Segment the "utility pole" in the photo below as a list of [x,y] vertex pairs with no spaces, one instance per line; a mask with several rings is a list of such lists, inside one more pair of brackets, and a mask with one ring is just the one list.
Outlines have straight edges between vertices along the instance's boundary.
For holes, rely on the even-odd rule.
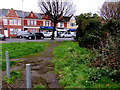
[[23,8],[24,4],[24,2],[23,4],[24,0],[22,0],[22,31],[24,31],[24,12]]

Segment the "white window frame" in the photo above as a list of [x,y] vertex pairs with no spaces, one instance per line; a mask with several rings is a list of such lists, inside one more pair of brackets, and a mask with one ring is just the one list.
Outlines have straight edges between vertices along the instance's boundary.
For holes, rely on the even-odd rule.
[[38,24],[37,23],[36,19],[35,21],[34,19],[34,25]]
[[7,19],[3,19],[3,21],[4,25],[8,25],[8,20]]
[[18,31],[21,31],[21,28],[19,28]]
[[49,26],[51,26],[51,21],[49,21]]
[[75,26],[75,23],[70,23],[70,26],[73,27]]
[[64,27],[64,23],[63,22],[59,22],[61,23],[58,23],[58,27]]
[[[13,28],[10,28],[10,34],[15,34],[14,33],[14,32]],[[13,33],[11,33],[11,32],[12,32]]]
[[30,25],[31,25],[31,21],[29,20],[27,20],[27,24]]
[[14,25],[17,25],[17,20],[16,19],[12,20],[14,21]]
[[45,26],[49,26],[49,21],[45,21]]
[[12,19],[8,20],[10,21],[10,25],[13,25],[14,24]]
[[21,20],[16,20],[18,21],[18,25],[21,25]]
[[34,21],[32,19],[31,21],[31,25],[34,25]]
[[16,34],[17,34],[18,29],[16,28],[13,29],[15,35]]

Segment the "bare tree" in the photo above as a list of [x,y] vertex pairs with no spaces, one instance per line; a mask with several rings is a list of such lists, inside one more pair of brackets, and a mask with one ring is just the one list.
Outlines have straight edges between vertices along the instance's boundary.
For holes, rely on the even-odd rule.
[[116,20],[120,20],[120,0],[114,0],[116,1],[112,0],[106,0],[103,5],[101,9],[100,10],[100,14],[103,20],[107,21],[112,19]]
[[54,40],[54,34],[56,30],[56,27],[57,23],[62,22],[64,22],[65,16],[70,17],[74,14],[75,10],[75,8],[73,4],[74,3],[67,0],[39,0],[38,3],[38,4],[40,8],[43,13],[48,15],[50,21],[51,20],[53,22],[54,26],[53,25],[53,30],[51,39]]

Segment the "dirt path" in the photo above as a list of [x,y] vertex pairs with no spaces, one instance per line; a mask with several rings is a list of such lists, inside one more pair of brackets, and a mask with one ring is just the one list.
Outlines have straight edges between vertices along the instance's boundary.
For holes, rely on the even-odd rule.
[[22,79],[17,80],[16,79],[15,84],[11,85],[7,85],[4,81],[3,83],[3,87],[16,88],[26,88],[25,73],[25,65],[27,64],[31,64],[32,76],[32,87],[34,87],[36,85],[42,85],[40,84],[44,85],[49,88],[59,88],[57,77],[55,73],[54,72],[54,65],[49,61],[52,60],[54,56],[53,55],[53,49],[61,42],[54,43],[56,42],[51,42],[48,46],[48,48],[42,53],[35,55],[28,56],[24,58],[22,58],[24,61],[17,64],[15,67],[11,68],[11,70],[18,70],[22,71]]

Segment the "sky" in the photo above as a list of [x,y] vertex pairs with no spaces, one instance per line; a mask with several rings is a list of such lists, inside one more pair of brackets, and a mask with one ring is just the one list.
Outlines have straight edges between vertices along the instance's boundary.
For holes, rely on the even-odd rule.
[[[7,9],[11,9],[12,8],[16,10],[21,10],[31,12],[29,11],[38,12],[39,14],[40,10],[40,9],[37,2],[39,1],[37,0],[23,0],[23,2],[22,4],[22,0],[1,0],[0,5],[0,9],[4,8]],[[73,0],[74,3],[76,7],[76,11],[75,15],[80,15],[82,13],[89,13],[87,12],[97,13],[98,12],[100,7],[101,7],[105,0]]]

